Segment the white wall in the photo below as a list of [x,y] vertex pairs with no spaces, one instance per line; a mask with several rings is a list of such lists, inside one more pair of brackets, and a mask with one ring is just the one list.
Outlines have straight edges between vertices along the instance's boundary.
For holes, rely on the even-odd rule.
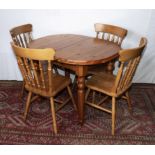
[[112,24],[124,27],[124,28],[128,29],[128,35],[123,44],[123,48],[133,47],[137,45],[139,40],[141,36],[146,36],[148,39],[148,46],[146,50],[140,65],[134,78],[134,82],[155,83],[155,71],[151,71],[155,66],[155,61],[153,61],[155,54],[154,50],[155,50],[154,44],[155,36],[155,10],[0,10],[0,56],[0,80],[21,80],[21,76],[17,66],[16,61],[10,46],[11,36],[10,38],[9,30],[13,27],[23,24],[28,23],[33,23],[33,39],[47,35],[64,33],[68,33],[81,34],[91,36],[95,36],[94,27],[94,23],[99,22]]

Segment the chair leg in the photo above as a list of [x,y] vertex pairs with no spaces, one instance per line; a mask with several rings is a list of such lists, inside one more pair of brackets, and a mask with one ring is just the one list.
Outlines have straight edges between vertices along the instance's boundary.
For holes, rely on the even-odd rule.
[[52,115],[53,125],[54,133],[57,134],[57,130],[56,117],[55,110],[54,101],[53,97],[50,98],[51,110]]
[[29,108],[31,101],[32,92],[29,92],[28,95],[27,99],[26,106],[24,114],[24,120],[26,120],[26,118]]
[[115,133],[115,108],[116,98],[114,97],[112,97],[112,135],[116,134]]
[[127,98],[128,106],[130,112],[132,108],[131,103],[131,101],[128,90],[125,94]]
[[67,86],[68,93],[71,99],[74,106],[75,110],[77,110],[77,106],[74,99],[73,95],[69,86]]
[[22,89],[20,94],[20,98],[22,98],[24,94],[25,86],[25,81],[23,79],[22,85]]

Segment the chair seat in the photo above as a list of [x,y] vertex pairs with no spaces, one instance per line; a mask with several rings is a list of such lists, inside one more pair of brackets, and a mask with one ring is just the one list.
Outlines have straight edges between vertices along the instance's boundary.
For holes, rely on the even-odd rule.
[[96,65],[90,66],[88,68],[88,74],[98,75],[96,74],[101,73],[105,71],[106,71],[106,65],[104,64],[100,64]]
[[114,95],[113,89],[114,87],[116,76],[109,73],[103,72],[101,73],[97,74],[99,75],[94,75],[89,79],[86,81],[86,86],[91,89],[101,92],[104,92],[102,93],[112,96],[110,95]]
[[53,91],[53,96],[54,96],[59,92],[69,85],[71,83],[71,79],[67,77],[60,75],[56,75],[56,73],[53,77],[53,80],[54,82],[52,87]]
[[[46,97],[49,97],[54,96],[66,87],[71,83],[71,79],[67,77],[61,75],[55,74],[53,74],[53,81],[54,81],[51,87],[52,87],[52,91],[50,94],[49,89],[48,87],[45,89],[40,89],[40,88],[38,89],[34,87],[32,87],[28,85],[25,86],[25,87],[28,91],[32,91],[37,94],[42,95]],[[45,84],[47,84],[47,87],[49,82],[48,80],[48,77],[46,76],[47,78],[45,78]]]

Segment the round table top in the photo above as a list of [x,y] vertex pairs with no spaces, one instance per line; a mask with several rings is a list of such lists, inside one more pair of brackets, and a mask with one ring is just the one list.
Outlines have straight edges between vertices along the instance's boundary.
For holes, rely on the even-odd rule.
[[118,53],[121,48],[120,46],[112,42],[107,41],[100,39],[90,37],[86,36],[69,34],[62,34],[60,35],[53,35],[44,37],[34,40],[30,43],[29,48],[52,48],[56,50],[55,59],[59,62],[68,64],[79,65],[90,65],[95,64],[104,63],[118,57]]

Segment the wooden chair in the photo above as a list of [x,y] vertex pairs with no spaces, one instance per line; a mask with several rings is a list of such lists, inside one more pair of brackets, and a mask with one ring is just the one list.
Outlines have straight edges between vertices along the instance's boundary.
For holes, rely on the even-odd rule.
[[[115,110],[116,102],[116,98],[121,97],[122,97],[127,100],[129,109],[131,109],[131,103],[128,91],[131,86],[133,77],[137,67],[140,61],[143,50],[145,47],[147,43],[147,41],[145,38],[141,38],[140,43],[138,48],[129,49],[121,50],[119,52],[119,58],[120,66],[117,75],[115,76],[111,74],[104,73],[96,75],[93,75],[88,81],[87,79],[86,85],[88,89],[86,93],[86,103],[91,106],[100,110],[110,113],[112,116],[112,135],[114,135],[115,131],[115,115],[116,111]],[[90,92],[90,90],[96,91],[104,94],[107,95],[105,99],[104,97],[102,101],[102,102],[97,103],[93,102],[89,102],[87,99]],[[102,106],[103,102],[108,98],[107,97],[112,97],[112,108],[111,110],[106,108]]]
[[[127,34],[127,30],[123,28],[117,26],[104,24],[97,23],[93,26],[95,26],[96,36],[96,38],[106,40],[111,42],[115,42],[114,43],[119,45],[120,47],[122,43],[122,42]],[[106,64],[101,64],[93,66],[90,66],[88,69],[88,74],[95,75],[104,71],[108,68],[111,67],[110,69],[113,70],[114,66],[114,63],[112,62],[110,62],[105,65]]]
[[[31,49],[19,47],[12,43],[12,47],[16,56],[19,68],[25,81],[25,89],[29,92],[28,94],[25,111],[24,114],[24,119],[26,119],[27,113],[29,109],[30,103],[35,100],[38,96],[42,96],[46,98],[50,98],[51,110],[53,122],[53,125],[54,133],[57,133],[56,116],[55,114],[54,97],[60,92],[64,89],[67,88],[70,97],[58,107],[57,111],[63,107],[71,99],[76,109],[76,107],[75,102],[71,91],[69,86],[71,82],[70,78],[65,77],[57,74],[54,74],[52,68],[52,63],[54,59],[54,55],[55,53],[54,49]],[[34,60],[35,62],[37,61],[39,65],[39,72],[36,68],[34,64]],[[32,94],[36,95],[32,99]],[[47,65],[43,65],[43,63],[47,63]]]
[[[28,48],[28,44],[33,40],[32,37],[32,24],[27,24],[19,26],[18,26],[11,29],[10,32],[12,39],[14,43],[15,44],[20,47],[27,48]],[[21,94],[21,98],[23,95],[24,91],[25,81],[23,81],[22,89]]]

